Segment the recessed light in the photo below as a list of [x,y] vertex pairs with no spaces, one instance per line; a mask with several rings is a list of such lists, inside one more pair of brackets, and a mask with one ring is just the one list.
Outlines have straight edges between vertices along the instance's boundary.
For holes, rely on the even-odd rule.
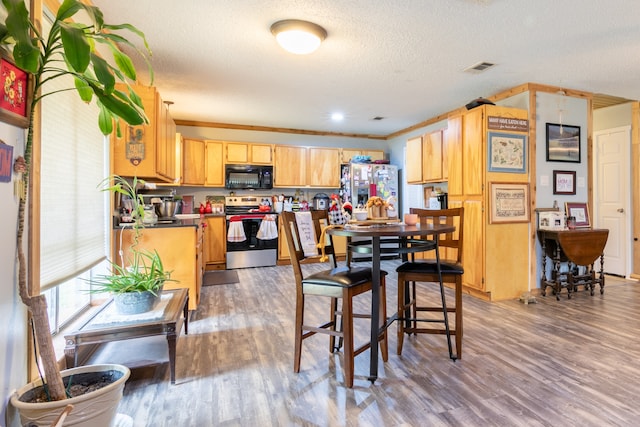
[[344,114],[339,112],[336,112],[331,114],[331,119],[334,121],[340,121],[344,120]]

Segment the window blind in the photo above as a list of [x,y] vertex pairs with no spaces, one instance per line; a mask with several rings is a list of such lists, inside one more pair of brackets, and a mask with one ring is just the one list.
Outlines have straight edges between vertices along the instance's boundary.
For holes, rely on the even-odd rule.
[[41,290],[45,290],[72,278],[87,270],[106,258],[106,235],[105,218],[107,211],[106,197],[99,187],[106,175],[105,147],[107,139],[98,129],[98,108],[94,103],[87,105],[81,101],[75,90],[63,90],[74,87],[73,79],[62,77],[47,83],[42,92],[64,91],[42,98],[42,127],[41,196],[40,210],[41,226],[40,244]]

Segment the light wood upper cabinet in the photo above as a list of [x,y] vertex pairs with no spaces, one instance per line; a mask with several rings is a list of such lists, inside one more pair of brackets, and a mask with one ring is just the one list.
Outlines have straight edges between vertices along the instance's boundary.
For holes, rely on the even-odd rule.
[[422,171],[422,141],[423,139],[421,135],[410,139],[407,141],[406,152],[406,175],[407,183],[412,184],[420,184],[423,182]]
[[340,188],[340,150],[336,148],[312,147],[308,147],[308,170],[307,185],[311,187],[326,188]]
[[462,152],[463,163],[464,167],[462,176],[463,180],[463,190],[465,195],[480,195],[483,193],[484,177],[484,161],[483,149],[485,144],[483,120],[484,116],[484,108],[476,108],[466,113],[464,117],[463,127]]
[[262,164],[269,165],[273,164],[273,146],[269,144],[239,143],[238,142],[225,142],[224,151],[224,164]]
[[223,142],[219,141],[208,141],[188,138],[184,138],[183,145],[183,185],[222,187],[224,186],[224,169],[222,161],[223,147]]
[[[276,145],[274,157],[274,187],[286,187],[293,188],[306,186],[306,174],[307,151],[306,147],[282,145]],[[337,176],[339,179],[339,172]]]
[[183,141],[183,185],[204,185],[205,179],[205,141],[196,139],[184,138]]
[[446,171],[447,169],[448,190],[449,196],[463,195],[462,180],[462,116],[448,118],[448,125],[446,135],[445,149],[447,164]]
[[224,168],[222,160],[223,156],[223,142],[219,141],[206,141],[205,149],[206,153],[205,170],[205,180],[204,184],[207,186],[224,187],[225,183]]
[[424,135],[422,143],[422,177],[424,182],[441,182],[443,179],[443,152],[442,148],[443,134],[441,130]]
[[[176,127],[167,107],[154,87],[140,86],[135,86],[134,90],[141,99],[149,121],[149,125],[130,126],[120,119],[120,125],[123,135],[119,138],[113,132],[111,139],[113,149],[114,169],[115,174],[126,177],[137,177],[152,181],[174,182],[176,178],[175,162],[176,142]],[[117,85],[118,90],[127,90],[123,85]]]

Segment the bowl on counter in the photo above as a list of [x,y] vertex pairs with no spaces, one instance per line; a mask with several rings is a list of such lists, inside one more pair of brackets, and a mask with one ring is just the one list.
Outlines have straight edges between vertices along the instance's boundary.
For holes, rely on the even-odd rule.
[[368,214],[369,213],[365,210],[354,210],[353,213],[355,220],[359,221],[363,221],[367,220]]

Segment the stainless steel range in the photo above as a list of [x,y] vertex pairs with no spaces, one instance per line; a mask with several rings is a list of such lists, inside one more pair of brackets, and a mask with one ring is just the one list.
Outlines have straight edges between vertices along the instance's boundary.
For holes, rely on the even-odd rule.
[[225,196],[225,210],[227,230],[227,242],[226,265],[227,269],[268,266],[275,266],[277,262],[278,239],[277,230],[277,214],[271,210],[271,196],[252,196]]

